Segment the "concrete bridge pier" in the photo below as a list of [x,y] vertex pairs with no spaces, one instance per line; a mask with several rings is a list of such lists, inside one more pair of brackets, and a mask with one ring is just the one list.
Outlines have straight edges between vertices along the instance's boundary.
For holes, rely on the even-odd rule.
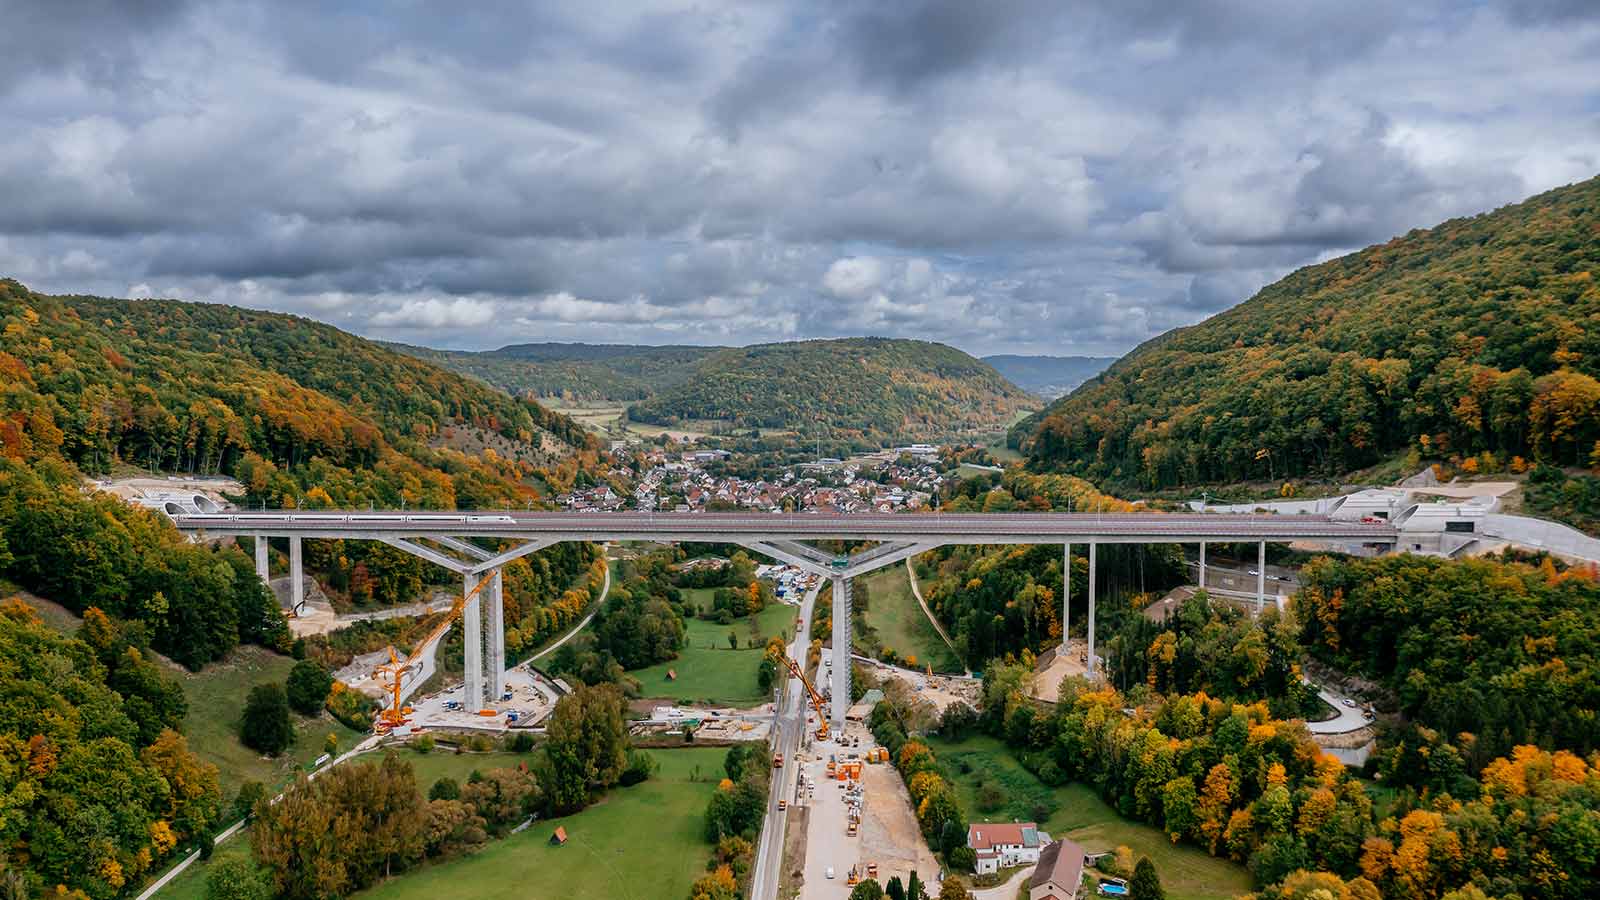
[[1088,589],[1089,593],[1087,635],[1087,675],[1092,680],[1096,673],[1095,625],[1096,621],[1096,556],[1097,542],[1091,538],[1089,542],[1088,561]]
[[492,581],[488,589],[488,598],[485,628],[486,667],[489,681],[488,687],[490,699],[497,699],[505,692],[505,649],[502,570],[498,567],[492,570]]
[[1257,603],[1256,614],[1259,618],[1263,611],[1265,602],[1266,546],[1265,541],[1259,541],[1258,547],[1257,586]]
[[305,606],[305,589],[303,565],[302,538],[297,535],[291,535],[289,539],[290,547],[290,583],[291,589],[290,608],[297,616]]
[[832,577],[832,655],[831,716],[834,728],[842,734],[851,698],[851,623],[850,579],[846,577]]
[[1201,541],[1199,544],[1199,563],[1198,586],[1203,591],[1206,586],[1206,554],[1207,542]]
[[[485,708],[484,651],[481,594],[470,597],[463,606],[462,621],[464,653],[463,707],[469,712],[476,712]],[[463,594],[470,594],[480,577],[466,571],[463,575]]]
[[1071,566],[1071,543],[1067,541],[1064,545],[1063,567],[1062,618],[1062,630],[1061,653],[1064,655],[1068,653],[1070,638],[1070,588]]
[[264,535],[256,535],[253,539],[254,549],[254,559],[256,574],[270,589],[270,581],[268,551],[268,538]]

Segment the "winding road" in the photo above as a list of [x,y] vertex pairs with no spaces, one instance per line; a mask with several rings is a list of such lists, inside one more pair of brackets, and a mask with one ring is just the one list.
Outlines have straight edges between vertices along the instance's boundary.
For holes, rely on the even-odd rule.
[[953,656],[962,663],[966,675],[970,677],[972,673],[970,668],[965,668],[965,661],[955,647],[951,639],[941,624],[933,614],[922,596],[911,558],[907,558],[905,562],[911,590],[923,613],[950,650]]
[[608,596],[611,583],[611,558],[606,556],[606,563],[604,581],[601,595],[594,603],[589,614],[567,633],[552,644],[536,653],[528,659],[529,663],[535,662],[546,655],[556,650],[586,627],[592,620]]

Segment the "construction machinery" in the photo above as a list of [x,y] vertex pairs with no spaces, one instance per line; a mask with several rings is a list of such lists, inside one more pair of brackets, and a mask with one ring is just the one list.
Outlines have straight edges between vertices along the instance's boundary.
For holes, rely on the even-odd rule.
[[799,664],[785,654],[783,659],[791,674],[800,680],[817,715],[818,725],[815,735],[818,741],[827,741],[830,731],[826,702],[823,697],[805,675]]
[[[457,598],[444,616],[418,641],[413,645],[404,662],[400,661],[392,644],[388,647],[389,661],[376,667],[372,675],[392,698],[389,706],[378,713],[378,726],[381,731],[387,731],[403,723],[411,710],[407,707],[402,707],[401,690],[404,675],[411,670],[422,651],[430,644],[440,638],[449,627],[462,613],[467,603],[492,582],[494,575],[492,571],[461,597]],[[493,711],[477,711],[481,715],[498,715]]]

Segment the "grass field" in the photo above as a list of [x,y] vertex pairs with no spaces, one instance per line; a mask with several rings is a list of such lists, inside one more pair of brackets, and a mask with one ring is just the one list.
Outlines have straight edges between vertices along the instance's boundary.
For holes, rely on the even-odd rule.
[[867,624],[873,628],[885,647],[891,648],[903,658],[910,654],[915,656],[917,668],[931,664],[936,672],[961,673],[964,668],[929,622],[912,593],[906,568],[902,565],[893,565],[863,577],[870,598],[865,617]]
[[237,727],[248,691],[257,684],[270,681],[282,683],[296,661],[255,646],[241,646],[232,651],[226,660],[194,674],[179,670],[172,673],[183,684],[190,708],[183,727],[192,750],[219,768],[219,780],[225,800],[231,802],[243,780],[256,780],[273,789],[291,780],[297,767],[310,762],[322,753],[326,734],[336,733],[341,749],[348,749],[363,737],[325,714],[312,720],[295,715],[296,741],[282,756],[270,760],[243,746],[237,738]]
[[[1225,900],[1251,891],[1250,874],[1242,867],[1187,845],[1174,845],[1164,833],[1152,827],[1123,818],[1088,786],[1076,784],[1050,789],[1021,766],[999,740],[981,735],[957,744],[935,738],[925,739],[954,781],[964,812],[974,821],[1040,820],[1040,826],[1054,837],[1071,839],[1093,854],[1126,845],[1138,856],[1149,856],[1156,868],[1171,900]],[[987,780],[999,787],[1000,805],[991,811],[979,810],[978,787]]]
[[[469,896],[477,900],[520,900],[546,897],[567,900],[652,900],[687,896],[690,883],[702,874],[712,848],[703,839],[704,809],[721,773],[724,750],[708,748],[649,751],[661,765],[656,776],[632,788],[614,788],[600,803],[570,817],[539,822],[522,833],[494,842],[473,856],[418,870],[356,895],[363,900],[433,900],[438,897]],[[564,827],[570,837],[566,846],[552,847],[548,842],[557,825]],[[689,781],[697,766],[703,781]]]
[[[748,617],[726,625],[698,619],[685,620],[687,644],[674,661],[629,672],[641,683],[642,697],[710,702],[717,705],[754,706],[768,698],[758,688],[757,675],[766,638],[777,635],[792,639],[796,612],[794,607],[773,603],[758,613],[760,646],[746,649],[750,633]],[[726,640],[731,630],[738,638],[739,650],[730,650]],[[676,671],[677,679],[667,680],[668,670]]]

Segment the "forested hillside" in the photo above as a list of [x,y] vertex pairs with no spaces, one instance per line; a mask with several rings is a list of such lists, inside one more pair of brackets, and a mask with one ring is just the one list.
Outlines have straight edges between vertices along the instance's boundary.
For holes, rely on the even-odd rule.
[[42,624],[29,607],[15,600],[0,603],[0,797],[6,814],[0,816],[0,871],[8,897],[58,896],[105,900],[129,892],[151,873],[160,871],[197,839],[208,838],[223,812],[217,769],[194,756],[178,731],[187,709],[183,689],[150,660],[139,629],[121,629],[104,616],[90,612],[78,638],[68,638]]
[[[25,461],[60,455],[89,473],[108,472],[121,462],[153,470],[238,474],[256,499],[287,506],[302,502],[348,505],[474,507],[520,503],[535,496],[536,479],[570,477],[570,451],[590,445],[580,426],[565,417],[327,326],[296,317],[211,304],[40,295],[9,279],[0,284],[0,454]],[[500,453],[478,452],[481,443],[502,448]]]
[[1483,215],[1453,221],[1293,273],[1230,311],[1147,342],[1067,397],[1016,427],[1012,435],[1035,469],[1075,472],[1113,486],[1145,488],[1349,472],[1411,448],[1424,458],[1478,457],[1490,468],[1518,457],[1567,465],[1588,463],[1600,437],[1600,284],[1600,179],[1592,179]]
[[634,401],[653,396],[656,392],[676,385],[690,377],[695,363],[722,347],[597,345],[574,343],[532,343],[506,346],[496,350],[476,352],[439,350],[398,344],[390,345],[396,350],[461,373],[473,376],[517,396],[560,397],[569,401]]
[[690,378],[630,407],[628,416],[638,421],[667,425],[698,420],[722,421],[738,428],[770,428],[854,439],[864,446],[905,439],[926,438],[1004,427],[1017,411],[1029,408],[1035,401],[985,363],[943,344],[880,337],[767,344],[717,351],[696,364]]
[[1113,357],[1018,355],[994,355],[981,358],[1003,376],[1025,390],[1047,399],[1054,399],[1067,393],[1088,379],[1100,373],[1117,360]]

